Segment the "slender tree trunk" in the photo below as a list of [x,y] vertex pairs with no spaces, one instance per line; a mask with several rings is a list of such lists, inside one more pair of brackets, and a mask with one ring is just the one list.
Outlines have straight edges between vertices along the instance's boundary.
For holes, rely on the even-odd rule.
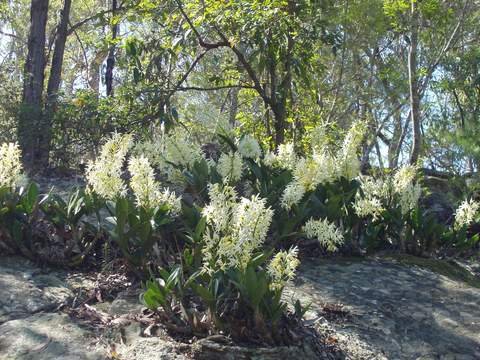
[[387,155],[388,159],[388,165],[390,169],[395,169],[398,165],[398,161],[397,150],[400,146],[400,141],[402,134],[402,120],[401,111],[399,110],[394,116],[394,127],[393,132],[390,143],[388,147],[388,151]]
[[18,135],[23,154],[24,164],[28,170],[32,170],[34,164],[41,168],[42,164],[35,164],[38,158],[39,141],[44,131],[41,126],[42,118],[42,101],[44,81],[44,74],[46,63],[45,53],[46,35],[46,25],[48,17],[48,10],[49,0],[32,0],[30,12],[30,25],[27,49],[27,55],[24,72],[24,79],[22,99],[22,106],[20,111],[18,129]]
[[[392,108],[393,126],[394,126],[392,135],[388,142],[384,142],[388,145],[387,156],[389,169],[395,169],[398,165],[398,156],[397,149],[401,147],[403,127],[402,124],[402,105],[400,101],[401,96],[396,88],[389,83],[386,77],[381,77],[381,82],[388,98],[388,102]],[[379,52],[379,47],[377,46],[374,50],[374,56],[373,58],[378,71],[382,72],[387,71],[385,64]]]
[[378,140],[379,139],[375,140],[375,148],[379,164],[380,170],[384,171],[384,165],[382,155],[379,144]]
[[280,144],[284,143],[285,136],[286,120],[286,114],[284,110],[285,109],[279,109],[278,107],[273,111],[274,113],[274,117],[275,139],[275,145],[277,148]]
[[90,89],[94,91],[98,97],[100,94],[101,68],[106,56],[109,54],[106,50],[98,51],[90,62],[89,67],[89,75],[88,82]]
[[[107,59],[106,70],[105,74],[106,94],[108,96],[113,96],[113,72],[115,64],[115,46],[113,43],[110,47]],[[117,21],[115,18],[116,12],[118,8],[117,4],[117,0],[112,0],[112,6],[111,4],[113,22],[111,30],[112,34],[112,42],[117,38],[118,30],[118,26]]]
[[[375,146],[377,138],[375,138],[370,141],[366,138],[364,138],[361,145],[362,149],[362,153],[360,158],[360,162],[361,166],[360,167],[362,173],[367,172],[370,167],[370,155]],[[358,117],[364,121],[371,119],[373,120],[373,115],[368,103],[363,100],[359,96],[359,113]],[[375,132],[376,126],[371,121],[367,121],[369,132]]]
[[[275,144],[277,147],[285,141],[285,132],[287,128],[288,104],[288,100],[291,99],[292,91],[292,72],[293,54],[295,43],[294,39],[292,35],[293,29],[289,29],[289,32],[287,36],[287,48],[283,68],[283,77],[278,89],[276,83],[272,87],[271,100],[272,98],[272,109],[274,114]],[[295,1],[289,0],[288,3],[288,14],[293,17],[295,14]],[[276,60],[272,60],[273,63]]]
[[55,105],[58,98],[58,92],[60,87],[63,64],[65,48],[68,32],[68,27],[72,0],[64,0],[64,6],[61,14],[61,18],[57,30],[57,34],[55,39],[54,50],[52,60],[50,75],[47,87],[47,106]]
[[[273,50],[270,54],[269,68],[270,84],[270,96],[271,102],[270,106],[273,113],[274,126],[275,132],[275,146],[277,147],[285,141],[285,132],[287,128],[288,104],[288,100],[291,99],[292,91],[292,72],[293,54],[295,43],[292,33],[294,29],[288,29],[290,30],[287,36],[287,47],[285,55],[281,60],[284,58],[283,64],[277,62]],[[295,16],[295,1],[289,0],[288,3],[288,10],[289,16]],[[281,72],[282,76],[279,83],[278,74],[279,64],[282,65],[280,74]]]
[[395,167],[397,167],[399,162],[400,156],[405,139],[409,130],[409,120],[411,117],[411,110],[410,110],[403,126],[401,136],[400,134],[400,138],[398,141],[398,145],[396,146],[394,160]]
[[62,11],[60,21],[57,28],[51,67],[47,88],[47,98],[46,111],[44,115],[44,133],[39,146],[40,155],[42,158],[42,162],[48,164],[51,141],[51,136],[52,118],[57,106],[58,96],[61,80],[64,56],[66,42],[68,34],[68,28],[71,5],[71,0],[64,0],[64,6]]
[[292,79],[291,68],[291,54],[288,53],[285,66],[285,76],[278,90],[277,96],[273,97],[274,101],[273,104],[274,104],[273,108],[275,124],[274,123],[275,131],[275,143],[277,147],[284,142],[285,138],[285,132],[287,129],[287,123],[288,109],[287,111],[288,102],[291,92]]
[[275,146],[277,147],[284,142],[284,138],[286,125],[286,99],[285,94],[286,90],[282,87],[286,85],[282,83],[280,89],[277,88],[277,65],[272,54],[271,56],[269,68],[270,84],[270,96],[271,102],[270,106],[273,114],[273,125],[275,132]]
[[230,106],[229,117],[229,121],[232,126],[235,126],[236,122],[236,118],[238,111],[238,100],[240,88],[233,88],[230,94]]
[[420,95],[419,82],[417,68],[418,29],[419,25],[417,2],[416,0],[411,0],[411,29],[410,45],[408,55],[409,90],[410,94],[410,104],[411,110],[410,114],[413,132],[413,140],[410,157],[410,164],[416,164],[420,155],[422,146],[421,124],[420,123],[421,119],[420,106]]

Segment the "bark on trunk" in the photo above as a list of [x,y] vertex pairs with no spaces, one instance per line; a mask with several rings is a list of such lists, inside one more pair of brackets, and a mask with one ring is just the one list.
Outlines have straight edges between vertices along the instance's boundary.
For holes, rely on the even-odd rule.
[[408,59],[409,84],[411,113],[410,113],[413,132],[413,139],[410,157],[410,164],[416,164],[421,152],[422,142],[420,118],[421,117],[420,110],[420,100],[419,85],[417,69],[417,59],[418,37],[418,13],[416,0],[411,0],[411,18],[412,26]]
[[399,155],[397,151],[400,146],[400,141],[402,134],[402,120],[401,111],[399,110],[394,116],[394,127],[393,132],[390,143],[388,147],[388,165],[390,169],[395,169],[398,165],[398,155]]
[[60,21],[57,30],[57,34],[55,40],[50,75],[47,87],[47,105],[51,106],[56,104],[58,97],[58,92],[60,87],[63,64],[65,48],[68,32],[68,27],[71,5],[72,0],[64,0],[64,6],[61,15]]
[[44,74],[46,62],[45,54],[46,32],[46,26],[48,15],[48,10],[49,0],[32,0],[30,11],[30,25],[27,49],[27,55],[24,72],[24,81],[22,99],[22,107],[20,112],[18,128],[18,133],[20,145],[23,153],[24,164],[27,170],[32,170],[34,164],[41,168],[44,164],[35,163],[39,160],[39,142],[43,136],[42,121],[42,101],[44,81]]
[[285,109],[281,105],[277,105],[273,110],[274,116],[275,139],[275,144],[277,148],[280,144],[284,143],[285,136],[286,120],[286,114]]
[[[284,76],[278,89],[275,82],[271,95],[275,124],[274,123],[275,132],[275,142],[276,148],[285,141],[285,132],[287,128],[288,104],[288,99],[290,99],[292,95],[292,72],[293,52],[295,43],[292,35],[293,29],[289,29],[289,32],[287,36],[287,50],[285,56],[285,61],[283,67]],[[288,12],[290,16],[295,16],[295,1],[289,0],[288,3]]]
[[[391,106],[394,125],[392,137],[386,141],[384,141],[388,146],[387,155],[389,169],[395,169],[398,165],[398,148],[401,147],[403,127],[402,126],[402,105],[400,101],[400,96],[397,90],[388,82],[386,77],[381,77],[381,82],[388,97],[388,102]],[[382,58],[380,55],[380,51],[377,46],[374,50],[374,57],[373,55],[374,63],[380,72],[388,71]]]
[[88,81],[90,89],[94,91],[99,97],[100,93],[101,69],[101,68],[106,56],[109,54],[105,49],[101,51],[97,52],[91,61],[89,65],[89,77]]
[[280,89],[277,88],[277,65],[273,56],[270,60],[269,70],[270,82],[270,97],[271,101],[270,105],[273,115],[274,126],[275,132],[275,146],[277,147],[284,142],[285,129],[286,125],[286,102],[287,90],[283,87],[288,85],[283,82],[280,86]]
[[[106,94],[108,96],[113,96],[113,72],[115,64],[115,46],[113,43],[110,47],[107,59],[106,70],[105,74]],[[112,0],[112,14],[113,22],[111,32],[112,30],[112,42],[117,38],[118,29],[118,25],[115,18],[116,13],[118,8],[117,4],[117,0]]]
[[44,135],[39,145],[40,156],[42,157],[42,162],[48,164],[51,141],[51,134],[52,118],[56,110],[61,79],[66,41],[68,34],[68,28],[71,5],[71,0],[64,0],[64,6],[61,15],[60,21],[57,28],[51,67],[47,88],[47,100],[44,125]]
[[234,128],[236,124],[236,118],[238,111],[238,100],[240,88],[233,88],[230,94],[230,102],[229,121],[230,123]]

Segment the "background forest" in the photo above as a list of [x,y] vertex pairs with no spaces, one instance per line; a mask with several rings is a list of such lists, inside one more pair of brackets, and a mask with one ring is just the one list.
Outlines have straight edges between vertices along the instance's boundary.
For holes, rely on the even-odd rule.
[[368,136],[362,144],[362,167],[396,168],[399,164],[420,162],[422,167],[458,173],[476,172],[480,158],[480,149],[477,143],[480,95],[479,4],[473,0],[452,1],[432,0],[413,1],[401,0],[290,1],[286,0],[209,1],[99,0],[3,0],[0,5],[0,135],[3,141],[19,140],[26,159],[42,169],[46,166],[75,168],[81,159],[95,154],[103,136],[115,130],[144,132],[147,137],[153,126],[183,124],[201,135],[201,129],[225,120],[235,126],[238,133],[251,133],[267,148],[273,149],[285,141],[292,141],[299,150],[305,134],[318,124],[329,124],[341,133],[355,120],[364,120],[368,125]]

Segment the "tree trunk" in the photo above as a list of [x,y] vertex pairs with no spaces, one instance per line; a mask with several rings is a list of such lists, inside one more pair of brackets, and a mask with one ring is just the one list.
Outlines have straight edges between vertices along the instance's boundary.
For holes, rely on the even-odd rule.
[[42,101],[44,81],[44,74],[46,63],[45,53],[46,35],[46,26],[48,15],[48,10],[49,0],[32,0],[30,11],[30,25],[27,49],[27,56],[25,64],[23,85],[22,104],[20,111],[18,127],[18,135],[20,144],[23,154],[24,164],[27,170],[33,170],[34,163],[39,168],[46,164],[35,163],[39,160],[39,142],[44,134],[44,130],[42,127]]
[[47,87],[47,105],[51,106],[56,104],[58,97],[58,92],[60,87],[63,64],[65,48],[67,38],[71,4],[72,0],[64,0],[64,6],[61,14],[61,18],[57,30],[54,46],[50,75]]
[[418,37],[418,12],[416,0],[411,0],[411,34],[409,51],[408,56],[409,89],[410,95],[410,104],[411,110],[410,114],[413,132],[413,140],[410,157],[410,164],[416,164],[421,153],[422,141],[421,128],[420,97],[418,76],[417,69],[417,59]]
[[286,125],[286,100],[287,92],[284,86],[286,86],[285,81],[280,85],[280,89],[277,89],[277,65],[272,55],[269,66],[270,88],[270,98],[271,100],[270,107],[273,114],[273,122],[275,133],[275,147],[277,147],[284,142],[284,138]]
[[240,88],[233,88],[230,94],[230,105],[229,118],[229,122],[234,128],[236,124],[236,118],[238,111],[238,100]]
[[281,104],[276,106],[273,110],[274,116],[275,139],[275,145],[277,148],[280,144],[284,143],[286,123],[286,109]]
[[98,51],[90,62],[89,67],[89,72],[88,70],[89,75],[88,82],[90,89],[94,91],[98,97],[100,94],[100,86],[101,76],[101,68],[106,56],[109,54],[105,49],[104,50]]
[[[116,45],[112,44],[109,49],[107,60],[105,76],[106,92],[106,96],[113,96],[113,72],[115,64],[115,46]],[[111,4],[112,13],[112,17],[113,21],[111,30],[112,34],[111,40],[113,41],[117,38],[118,28],[117,20],[115,18],[116,12],[118,7],[117,4],[117,0],[112,0],[112,6]]]
[[398,165],[398,154],[397,150],[400,146],[400,142],[402,134],[402,119],[401,112],[399,109],[395,115],[394,113],[394,127],[393,132],[390,143],[388,147],[388,151],[387,155],[388,159],[388,165],[390,169],[395,169]]
[[64,6],[61,15],[60,21],[57,28],[51,67],[47,88],[47,99],[46,110],[44,118],[44,134],[39,145],[40,154],[43,162],[48,164],[48,159],[51,142],[51,134],[52,118],[57,106],[58,96],[61,80],[64,56],[66,42],[68,34],[68,28],[71,5],[71,0],[64,0]]
[[[380,80],[385,91],[392,110],[391,116],[393,117],[394,126],[392,135],[389,141],[384,141],[388,146],[387,154],[388,166],[391,169],[397,168],[398,164],[399,152],[396,151],[401,147],[403,130],[402,121],[402,105],[400,101],[401,95],[399,94],[397,89],[389,83],[386,77],[381,77]],[[380,54],[378,45],[374,50],[374,54],[373,59],[375,64],[380,72],[388,71]],[[366,54],[369,54],[368,50]]]
[[410,110],[403,126],[401,136],[400,134],[400,139],[398,140],[398,144],[396,147],[394,158],[395,166],[397,168],[402,148],[406,137],[409,130],[409,120],[411,117],[411,110]]
[[[284,75],[282,80],[278,89],[276,87],[272,89],[272,93],[271,97],[272,99],[275,124],[274,123],[275,131],[275,142],[276,148],[285,141],[285,132],[287,127],[288,105],[288,101],[292,95],[292,72],[293,54],[295,43],[292,33],[293,33],[293,29],[289,27],[289,32],[287,36],[287,47],[285,57],[285,61],[283,65],[284,69],[283,68]],[[295,1],[289,0],[288,3],[288,14],[293,17],[295,14]]]

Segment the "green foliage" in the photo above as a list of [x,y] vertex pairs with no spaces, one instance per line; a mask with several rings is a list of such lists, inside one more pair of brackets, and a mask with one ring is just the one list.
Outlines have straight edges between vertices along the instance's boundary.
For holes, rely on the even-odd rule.
[[[272,237],[276,245],[281,244],[285,246],[294,243],[303,236],[301,228],[310,217],[325,218],[338,225],[342,224],[344,230],[353,229],[359,220],[352,208],[355,196],[359,188],[359,183],[354,180],[350,181],[344,178],[317,186],[315,190],[307,192],[299,203],[293,206],[291,210],[286,210],[279,201],[286,187],[292,180],[292,174],[290,170],[276,168],[272,169],[252,161],[248,161],[251,170],[250,181],[255,192],[268,200],[268,204],[275,209]],[[350,233],[350,238],[355,235]]]
[[204,157],[194,163],[193,167],[190,169],[183,169],[183,174],[186,180],[187,184],[187,192],[194,196],[199,204],[204,204],[207,199],[207,195],[208,185],[221,182],[221,178],[220,176],[214,167],[210,167]]
[[292,174],[290,170],[275,168],[273,169],[261,163],[251,159],[247,159],[246,164],[248,169],[247,178],[255,193],[259,194],[260,197],[265,198],[270,206],[278,205],[278,200],[281,196],[285,188],[292,180]]
[[[85,194],[80,188],[71,193],[67,201],[63,200],[60,196],[53,194],[40,194],[38,187],[35,183],[31,182],[28,186],[13,190],[5,187],[0,190],[0,235],[12,248],[33,260],[40,259],[48,263],[58,265],[75,266],[80,265],[91,252],[94,247],[102,237],[99,221],[92,222],[91,217],[100,210],[101,204],[90,195]],[[59,248],[56,257],[48,256],[48,251]]]
[[[52,163],[59,167],[70,169],[78,169],[79,165],[96,154],[104,138],[108,136],[114,131],[125,132],[141,129],[142,122],[137,120],[147,115],[149,109],[133,101],[128,100],[131,95],[126,88],[124,93],[119,93],[116,98],[102,98],[90,91],[79,91],[74,99],[69,100],[60,103],[54,117],[52,133]],[[131,116],[132,112],[136,114],[136,121]]]
[[174,295],[180,291],[181,277],[181,267],[176,267],[170,272],[163,269],[159,271],[161,278],[157,279],[147,280],[145,285],[146,291],[141,296],[141,301],[149,308],[156,311],[160,306],[168,315],[173,315]]
[[152,208],[137,207],[132,199],[124,197],[118,197],[115,201],[107,202],[107,208],[111,215],[106,220],[114,227],[109,230],[110,236],[118,245],[125,259],[133,265],[140,268],[144,267],[149,258],[154,245],[162,242],[162,236],[161,229],[172,222],[172,218],[168,215],[169,209],[167,205],[163,205]]
[[287,304],[281,300],[283,288],[276,290],[272,290],[272,281],[266,271],[261,268],[267,257],[263,254],[261,254],[247,265],[245,269],[231,269],[227,274],[234,287],[240,294],[240,301],[245,302],[253,315],[253,320],[256,327],[262,331],[270,324],[273,328],[286,311]]
[[40,199],[38,187],[35,183],[30,183],[26,188],[22,187],[16,190],[5,187],[0,188],[0,205],[1,203],[0,217],[2,232],[6,230],[5,234],[10,243],[24,255],[32,259],[35,257],[35,253],[33,231],[35,224],[39,218],[39,207],[41,203],[46,198]]
[[364,227],[362,233],[368,251],[374,251],[387,248],[394,248],[399,249],[400,244],[403,240],[405,235],[405,218],[402,214],[401,209],[397,206],[391,206],[384,210],[380,219],[368,219],[363,223]]
[[477,248],[480,241],[480,232],[472,232],[471,229],[476,227],[474,226],[478,224],[478,221],[474,224],[469,226],[464,225],[459,228],[455,228],[447,229],[442,235],[443,245],[454,249],[457,254]]
[[432,253],[443,242],[448,230],[446,225],[439,223],[433,214],[429,213],[418,205],[409,215],[407,222],[406,241],[409,253],[413,254],[422,255]]
[[[287,305],[282,299],[283,288],[272,289],[272,279],[265,269],[265,261],[269,258],[264,254],[260,254],[248,263],[245,268],[236,267],[212,272],[198,271],[194,273],[185,282],[181,267],[177,266],[170,272],[163,269],[159,270],[160,278],[147,281],[145,285],[145,291],[141,297],[142,302],[152,310],[162,310],[172,322],[188,324],[192,329],[203,330],[212,326],[218,331],[222,330],[232,334],[237,334],[239,322],[255,327],[258,336],[272,341],[275,337],[277,323],[286,315]],[[188,301],[199,301],[207,308],[207,324],[200,324],[198,317],[190,308]],[[308,308],[302,307],[298,300],[295,305],[295,316],[301,319]],[[179,313],[173,310],[177,304],[182,309]]]
[[[69,259],[69,265],[80,264],[92,250],[101,238],[103,233],[100,223],[100,211],[104,203],[98,199],[95,194],[87,193],[81,188],[75,190],[71,193],[66,201],[58,195],[54,194],[50,194],[47,200],[41,206],[45,219],[51,223],[55,228],[58,234],[69,241],[64,250],[64,256]],[[91,218],[96,216],[96,222]]]
[[206,218],[201,216],[201,209],[196,206],[189,206],[185,204],[182,204],[183,222],[185,230],[182,234],[188,245],[183,254],[185,267],[193,272],[201,267],[202,259],[202,254],[203,238],[206,228]]

